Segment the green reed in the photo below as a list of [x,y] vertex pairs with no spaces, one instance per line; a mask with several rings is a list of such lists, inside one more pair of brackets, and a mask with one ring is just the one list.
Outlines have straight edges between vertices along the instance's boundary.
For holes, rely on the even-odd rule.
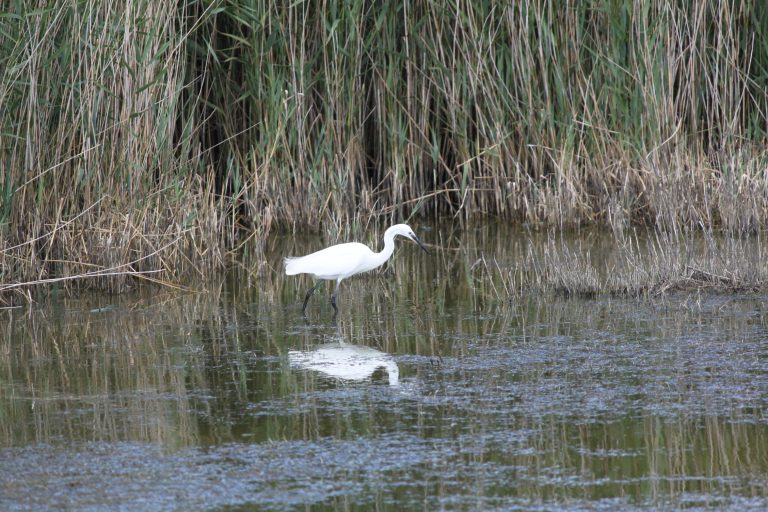
[[418,216],[466,219],[487,216],[559,226],[605,223],[617,231],[641,222],[673,231],[701,224],[747,232],[761,229],[768,219],[765,140],[768,121],[768,10],[759,2],[535,1],[499,5],[494,2],[305,1],[277,3],[260,0],[160,2],[138,0],[100,4],[83,0],[61,0],[43,6],[18,0],[0,14],[0,159],[3,163],[0,214],[2,282],[42,280],[55,276],[111,271],[125,275],[90,281],[119,289],[138,272],[159,271],[174,278],[220,266],[230,250],[248,247],[258,252],[273,227],[359,233],[367,226]]

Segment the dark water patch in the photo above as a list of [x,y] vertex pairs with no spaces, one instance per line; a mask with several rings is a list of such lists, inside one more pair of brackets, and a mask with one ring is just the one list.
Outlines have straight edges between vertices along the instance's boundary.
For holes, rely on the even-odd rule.
[[[280,441],[258,444],[226,444],[203,449],[193,448],[167,453],[157,446],[133,443],[75,443],[65,447],[46,444],[0,450],[0,458],[14,461],[14,466],[0,469],[1,507],[5,510],[103,509],[118,510],[193,510],[251,506],[269,510],[285,510],[308,505],[331,508],[343,502],[362,509],[368,507],[399,508],[409,510],[443,508],[524,509],[529,511],[555,507],[570,510],[617,507],[634,508],[715,506],[726,509],[755,508],[766,503],[763,498],[730,496],[732,491],[747,483],[737,477],[694,475],[687,477],[622,477],[620,473],[608,474],[563,467],[555,462],[534,468],[524,462],[533,455],[527,446],[535,431],[490,436],[466,436],[427,440],[401,433],[356,440],[321,439],[313,441]],[[679,488],[675,499],[642,497],[641,488]],[[615,461],[640,457],[639,453],[580,453],[581,457]],[[618,485],[627,494],[623,497],[606,498]],[[535,495],[528,494],[534,488],[539,489]]]

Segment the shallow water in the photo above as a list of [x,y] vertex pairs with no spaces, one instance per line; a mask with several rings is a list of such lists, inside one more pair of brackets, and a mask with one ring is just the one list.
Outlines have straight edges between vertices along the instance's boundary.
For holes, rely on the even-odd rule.
[[[339,297],[340,314],[334,321],[328,299],[332,286],[320,289],[310,303],[307,320],[299,310],[308,281],[279,275],[280,256],[320,248],[319,238],[271,250],[274,272],[235,267],[225,280],[201,293],[148,290],[140,294],[51,300],[32,308],[2,311],[0,321],[0,510],[175,510],[396,509],[400,510],[617,509],[768,509],[768,297],[687,294],[657,300],[569,299],[530,295],[510,301],[491,274],[523,255],[532,236],[517,232],[490,235],[483,227],[457,237],[444,227],[418,233],[434,246],[431,257],[402,242],[387,269],[344,282]],[[583,233],[573,243],[590,245],[595,257],[605,257],[603,237]]]

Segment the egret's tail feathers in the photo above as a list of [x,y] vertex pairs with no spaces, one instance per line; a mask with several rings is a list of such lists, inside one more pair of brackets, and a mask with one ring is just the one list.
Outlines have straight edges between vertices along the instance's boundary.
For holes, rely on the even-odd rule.
[[298,262],[301,258],[293,257],[285,257],[284,260],[285,271],[286,275],[295,275],[300,273]]

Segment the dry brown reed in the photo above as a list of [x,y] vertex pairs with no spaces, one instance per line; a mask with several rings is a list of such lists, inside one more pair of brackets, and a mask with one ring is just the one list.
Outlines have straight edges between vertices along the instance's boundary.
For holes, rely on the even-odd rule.
[[606,295],[653,298],[678,292],[737,293],[765,291],[768,287],[768,271],[765,267],[765,246],[761,237],[749,236],[715,235],[711,229],[677,232],[655,230],[622,234],[621,238],[613,238],[612,248],[602,250],[599,256],[592,255],[590,249],[578,243],[551,235],[546,243],[537,243],[531,239],[526,257],[507,268],[498,270],[502,287],[508,296],[519,297],[534,291],[553,293],[566,296],[587,297]]

